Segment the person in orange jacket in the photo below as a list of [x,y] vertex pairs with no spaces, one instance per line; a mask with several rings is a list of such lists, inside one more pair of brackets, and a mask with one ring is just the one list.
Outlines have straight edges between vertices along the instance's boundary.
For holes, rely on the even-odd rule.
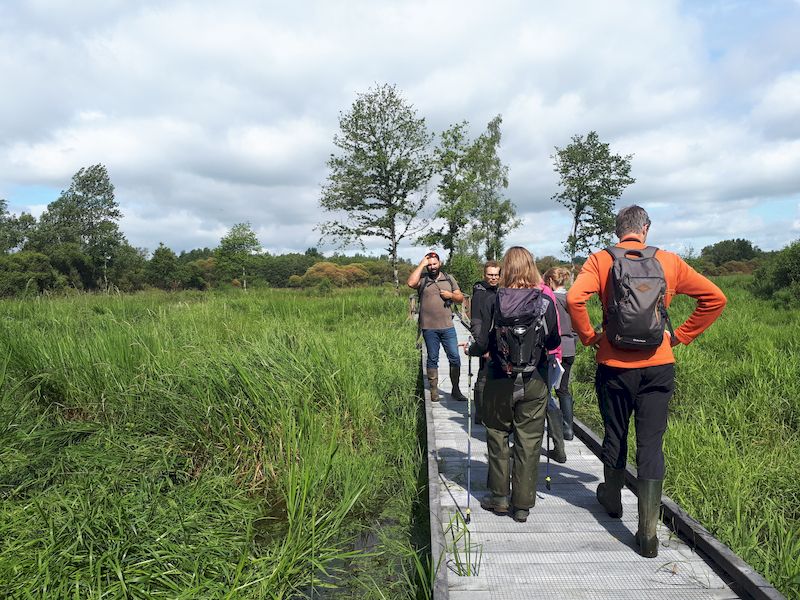
[[[641,556],[654,557],[658,554],[657,525],[665,467],[663,449],[663,436],[667,426],[668,404],[674,392],[674,358],[672,348],[680,344],[689,344],[716,320],[726,304],[726,297],[716,285],[695,270],[675,254],[658,249],[654,254],[663,271],[666,288],[663,304],[667,308],[675,294],[685,294],[697,300],[697,304],[691,316],[671,334],[665,330],[660,346],[647,348],[625,349],[613,345],[606,335],[609,304],[613,293],[610,274],[614,259],[611,253],[605,250],[594,253],[588,258],[567,295],[567,304],[573,328],[584,345],[596,347],[597,366],[595,384],[600,412],[604,422],[604,435],[601,457],[604,467],[604,482],[597,487],[597,498],[611,517],[622,517],[621,491],[624,486],[628,431],[631,414],[635,417],[639,523],[636,539]],[[635,251],[647,248],[645,243],[651,223],[646,211],[641,207],[634,205],[621,209],[616,218],[617,247]],[[587,300],[594,294],[600,295],[604,313],[604,331],[597,332],[592,326],[586,306]]]

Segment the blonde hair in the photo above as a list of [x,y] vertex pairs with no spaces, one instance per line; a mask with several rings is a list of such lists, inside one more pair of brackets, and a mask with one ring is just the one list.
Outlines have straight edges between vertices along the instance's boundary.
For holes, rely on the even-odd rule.
[[532,288],[537,287],[541,284],[542,278],[534,261],[533,255],[524,247],[514,246],[507,251],[502,262],[500,287],[521,288]]
[[561,287],[565,287],[572,282],[572,274],[569,268],[562,267],[552,267],[545,272],[544,277],[545,284],[554,289]]

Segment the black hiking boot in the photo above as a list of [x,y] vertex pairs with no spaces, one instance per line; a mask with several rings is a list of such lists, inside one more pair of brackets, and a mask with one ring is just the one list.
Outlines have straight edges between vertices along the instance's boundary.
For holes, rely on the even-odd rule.
[[596,495],[598,500],[612,518],[622,518],[623,510],[621,499],[621,491],[625,483],[625,469],[612,469],[604,464],[604,476],[605,482],[598,485]]

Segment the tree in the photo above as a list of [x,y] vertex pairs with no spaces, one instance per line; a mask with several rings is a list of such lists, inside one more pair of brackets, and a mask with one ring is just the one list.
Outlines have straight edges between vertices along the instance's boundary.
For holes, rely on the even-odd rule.
[[512,202],[502,197],[502,190],[508,187],[508,167],[502,163],[498,155],[498,150],[501,138],[500,126],[503,120],[499,114],[488,123],[486,132],[479,136],[473,145],[472,156],[475,172],[476,201],[473,208],[472,216],[474,223],[471,238],[473,246],[477,249],[483,247],[486,260],[497,260],[501,258],[504,250],[504,241],[508,233],[522,224],[516,215],[516,208]]
[[448,252],[447,263],[451,261],[459,239],[464,237],[467,232],[467,227],[477,202],[477,197],[475,185],[476,176],[474,156],[474,144],[469,143],[466,136],[467,121],[452,126],[441,134],[441,142],[434,152],[436,172],[441,176],[437,188],[439,205],[433,217],[444,222],[438,230],[428,232],[420,237],[418,242],[431,247],[439,245]]
[[152,285],[159,288],[167,290],[176,290],[180,281],[180,267],[177,256],[169,247],[165,246],[162,241],[154,252],[152,257],[148,263],[146,269],[146,274],[148,282]]
[[745,239],[738,238],[734,239],[724,240],[711,245],[707,246],[702,249],[700,258],[719,266],[726,262],[733,261],[745,261],[753,259],[761,253],[760,249]]
[[595,131],[591,131],[585,137],[578,135],[572,137],[572,142],[564,148],[555,148],[556,152],[553,156],[555,172],[559,174],[561,190],[551,197],[570,210],[572,221],[571,232],[564,247],[570,258],[574,259],[580,252],[587,252],[597,245],[604,245],[610,242],[615,225],[614,204],[627,186],[636,181],[630,175],[632,155],[623,156],[611,153],[607,143],[602,143]]
[[382,85],[356,97],[350,111],[339,116],[340,133],[334,136],[334,144],[342,153],[330,157],[328,164],[330,171],[327,183],[322,187],[320,205],[326,211],[342,214],[341,219],[322,223],[318,227],[324,237],[338,238],[344,246],[358,241],[362,247],[364,238],[377,237],[388,241],[387,249],[393,269],[395,288],[399,289],[397,270],[397,251],[400,241],[419,232],[417,219],[427,200],[426,185],[432,176],[433,162],[429,149],[432,138],[423,118],[418,118],[413,107],[403,99],[394,86]]
[[262,247],[250,224],[246,222],[233,225],[229,231],[220,241],[220,245],[216,250],[217,264],[222,273],[231,278],[237,278],[241,275],[244,289],[246,290],[246,283],[247,271],[251,266],[251,259],[253,255],[261,251]]
[[0,198],[0,253],[6,253],[16,245],[13,241],[12,224],[12,217],[7,209],[8,205],[5,199]]
[[17,216],[7,212],[8,205],[6,199],[0,199],[0,253],[6,253],[15,249],[21,249],[27,241],[31,231],[36,227],[36,219],[31,215],[24,212]]
[[8,255],[0,255],[0,296],[11,296],[29,292],[39,293],[45,290],[55,289],[63,285],[64,279],[53,269],[47,256],[43,254],[29,251],[24,251]]
[[31,243],[34,248],[49,255],[48,248],[60,244],[76,244],[82,253],[88,256],[94,286],[102,278],[107,281],[107,268],[116,251],[125,240],[116,223],[122,216],[114,195],[114,187],[104,166],[98,164],[81,169],[74,174],[69,188],[63,191],[58,199],[48,205],[47,210],[42,214],[37,229],[31,236]]
[[800,307],[800,238],[779,251],[769,254],[762,265],[755,271],[752,283],[752,288],[756,295],[765,298],[771,298],[781,305],[787,308]]
[[502,190],[508,187],[508,167],[503,164],[498,155],[498,150],[501,138],[500,127],[503,118],[498,114],[487,124],[487,131],[470,143],[466,138],[467,122],[456,124],[443,133],[441,145],[436,151],[436,163],[441,179],[437,189],[440,203],[433,218],[445,221],[443,226],[420,237],[418,242],[432,246],[439,244],[448,251],[448,263],[455,253],[480,255],[481,249],[488,260],[502,255],[504,237],[521,223],[516,217],[516,209],[512,202],[502,197]]

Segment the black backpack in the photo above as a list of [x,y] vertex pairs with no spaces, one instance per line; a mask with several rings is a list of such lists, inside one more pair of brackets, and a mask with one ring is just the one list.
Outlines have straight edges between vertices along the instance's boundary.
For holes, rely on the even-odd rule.
[[604,325],[607,338],[612,345],[621,349],[638,349],[657,348],[663,343],[665,327],[668,327],[672,335],[672,327],[665,307],[666,283],[663,268],[655,256],[657,251],[656,247],[649,246],[641,250],[610,247],[605,249],[613,258],[609,279],[609,289],[604,317]]
[[542,357],[547,329],[545,315],[550,299],[538,288],[528,289],[499,288],[496,295],[493,322],[496,350],[496,360],[501,370],[510,376],[517,373],[531,371],[536,368]]

